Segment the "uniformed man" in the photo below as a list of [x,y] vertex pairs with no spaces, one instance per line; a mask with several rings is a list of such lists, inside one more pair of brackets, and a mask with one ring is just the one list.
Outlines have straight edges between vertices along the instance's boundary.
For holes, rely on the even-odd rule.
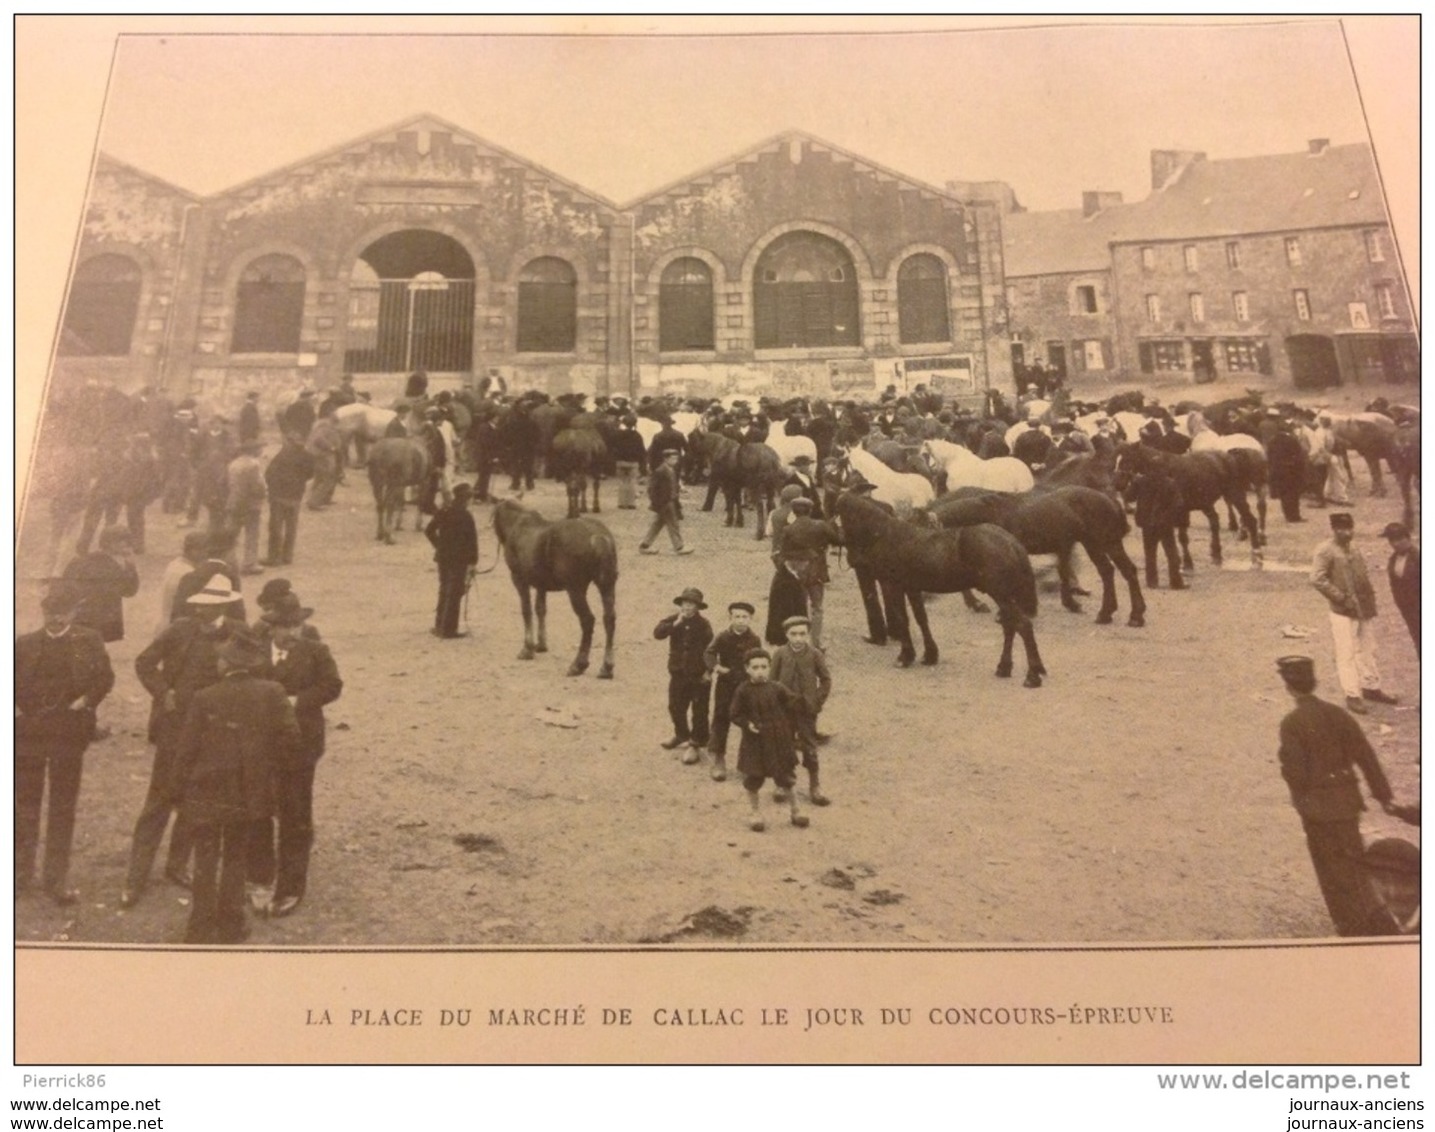
[[1373,796],[1389,814],[1396,811],[1392,790],[1376,756],[1358,722],[1344,710],[1313,695],[1316,684],[1313,659],[1303,656],[1289,656],[1278,659],[1277,668],[1296,706],[1280,723],[1279,763],[1296,811],[1300,814],[1317,880],[1339,936],[1364,936],[1394,934],[1399,930],[1378,898],[1362,861],[1364,847],[1359,828],[1359,814],[1365,809],[1355,771],[1358,766]]
[[476,524],[468,509],[472,491],[471,486],[461,481],[455,488],[452,501],[437,512],[425,527],[425,534],[435,550],[434,559],[438,566],[439,586],[433,634],[445,640],[467,636],[458,627],[461,607],[471,579],[471,573],[478,561],[478,541]]

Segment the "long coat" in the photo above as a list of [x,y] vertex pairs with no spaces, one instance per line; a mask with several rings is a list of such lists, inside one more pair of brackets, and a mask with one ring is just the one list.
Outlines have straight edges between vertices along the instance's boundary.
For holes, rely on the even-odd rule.
[[1390,785],[1362,728],[1349,713],[1310,694],[1299,697],[1295,709],[1281,721],[1279,756],[1282,775],[1288,785],[1294,807],[1306,822],[1329,822],[1355,819],[1365,808],[1356,777],[1356,766],[1363,773],[1372,795],[1382,803],[1393,798]]
[[[50,637],[43,629],[18,637],[15,646],[15,737],[22,745],[28,740],[86,743],[94,732],[94,708],[110,693],[115,679],[111,663],[98,632],[76,624],[59,637]],[[83,697],[82,708],[72,711],[71,704]]]
[[[222,618],[215,633],[207,635],[196,618],[182,617],[172,623],[136,657],[134,664],[137,677],[153,698],[149,724],[149,740],[157,743],[177,729],[194,695],[219,679],[217,650],[233,632],[244,627],[242,623],[228,618]],[[166,712],[164,706],[165,694],[168,690],[175,692],[176,712]]]
[[222,824],[271,818],[277,810],[276,771],[300,741],[295,712],[279,683],[239,671],[196,693],[186,715],[177,750],[176,774],[180,787],[180,813],[193,824]]
[[[797,764],[795,737],[799,699],[786,688],[769,680],[760,684],[744,681],[734,692],[729,713],[732,723],[739,728],[741,735],[738,763],[738,772],[745,776],[772,778],[776,781],[791,781]],[[754,734],[747,728],[750,722],[758,725],[758,733]]]
[[133,563],[126,565],[105,552],[93,552],[74,559],[66,568],[63,576],[74,583],[84,597],[76,618],[76,623],[94,629],[106,643],[123,640],[124,634],[123,599],[136,596],[139,589],[139,576]]
[[336,663],[328,646],[317,639],[300,637],[290,643],[282,660],[274,664],[271,641],[271,662],[255,673],[265,679],[276,681],[283,687],[287,695],[292,697],[300,734],[300,739],[294,754],[309,764],[315,763],[322,757],[325,748],[326,724],[323,708],[338,699],[343,689],[343,682]]

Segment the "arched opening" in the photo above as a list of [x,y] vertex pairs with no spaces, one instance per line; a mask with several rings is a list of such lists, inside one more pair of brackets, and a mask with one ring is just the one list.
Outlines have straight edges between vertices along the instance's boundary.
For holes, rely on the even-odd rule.
[[897,289],[899,321],[899,341],[904,344],[951,341],[945,264],[937,256],[924,253],[908,257],[899,268]]
[[79,265],[72,281],[58,348],[59,354],[69,356],[124,356],[129,354],[138,311],[142,277],[140,266],[125,255],[105,254],[88,259]]
[[753,283],[755,342],[757,348],[792,348],[860,345],[858,285],[854,263],[846,248],[836,240],[810,231],[792,231],[772,241],[757,261]]
[[665,351],[714,350],[713,288],[711,270],[702,260],[692,257],[675,259],[663,270],[659,287],[659,350]]
[[300,348],[306,279],[304,265],[289,255],[271,254],[255,258],[241,274],[236,291],[231,353],[298,353]]
[[554,257],[543,257],[529,262],[519,274],[517,321],[517,348],[518,352],[571,353],[576,349],[576,273],[567,261]]
[[424,229],[406,229],[380,238],[364,250],[351,273],[345,370],[355,373],[397,373],[422,369],[435,372],[466,372],[472,368],[475,268],[471,256],[456,240],[444,234]]

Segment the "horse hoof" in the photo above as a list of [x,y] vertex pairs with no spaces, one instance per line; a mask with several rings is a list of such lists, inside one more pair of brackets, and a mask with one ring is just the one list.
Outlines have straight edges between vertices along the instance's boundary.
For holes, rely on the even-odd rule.
[[878,646],[884,646],[888,643],[885,637],[880,638],[865,636],[861,639],[866,643]]
[[996,670],[995,675],[999,678],[1009,678],[1012,674],[1012,667],[1009,665],[999,665]]
[[525,648],[518,654],[517,659],[521,660],[530,661],[534,659],[534,655],[533,649]]
[[548,646],[544,643],[539,643],[532,648],[535,653],[548,653]]
[[970,606],[970,611],[977,614],[990,613],[992,608],[982,601],[977,601]]
[[1144,615],[1132,614],[1128,620],[1128,627],[1140,628],[1145,627]]
[[925,666],[935,666],[938,662],[938,656],[934,653],[924,655],[920,663]]
[[587,665],[582,665],[575,663],[569,667],[566,673],[567,676],[572,677],[581,676],[587,670]]
[[900,654],[895,661],[895,666],[902,668],[910,667],[915,658],[914,655]]
[[597,678],[610,680],[614,678],[614,671],[612,665],[604,665],[598,673]]
[[1113,620],[1113,615],[1108,612],[1101,612],[1095,619],[1097,624],[1103,624],[1101,625],[1111,624]]
[[1073,601],[1068,602],[1063,602],[1063,607],[1070,612],[1079,614],[1083,612],[1083,608],[1079,602]]
[[1033,672],[1028,674],[1024,680],[1024,687],[1031,688],[1038,688],[1042,686],[1042,680],[1040,676]]
[[1083,597],[1091,596],[1091,592],[1083,588],[1074,586],[1071,591],[1074,596]]

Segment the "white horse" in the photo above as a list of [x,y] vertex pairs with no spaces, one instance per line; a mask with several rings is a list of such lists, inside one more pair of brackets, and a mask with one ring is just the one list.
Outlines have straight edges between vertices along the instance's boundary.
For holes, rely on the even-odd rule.
[[847,451],[846,458],[851,468],[876,488],[871,497],[878,502],[885,503],[895,508],[908,507],[923,507],[935,500],[935,492],[930,482],[920,475],[896,472],[862,448],[854,446]]
[[1000,457],[984,460],[963,446],[938,439],[931,439],[923,442],[922,452],[929,465],[945,473],[947,492],[963,487],[979,487],[989,490],[1017,493],[1030,491],[1035,484],[1031,469],[1022,461],[1013,457]]
[[673,427],[687,437],[701,428],[703,418],[700,414],[689,411],[676,411],[671,414]]
[[353,402],[335,410],[335,420],[343,437],[357,436],[371,443],[383,439],[389,426],[397,417],[395,411],[364,402]]
[[659,422],[646,417],[639,416],[636,422],[635,429],[643,439],[644,449],[650,449],[654,440],[663,427]]
[[776,429],[771,429],[766,442],[767,446],[776,451],[786,467],[793,467],[796,457],[806,455],[812,462],[812,467],[816,467],[817,453],[815,444],[811,438],[804,436],[789,436]]

